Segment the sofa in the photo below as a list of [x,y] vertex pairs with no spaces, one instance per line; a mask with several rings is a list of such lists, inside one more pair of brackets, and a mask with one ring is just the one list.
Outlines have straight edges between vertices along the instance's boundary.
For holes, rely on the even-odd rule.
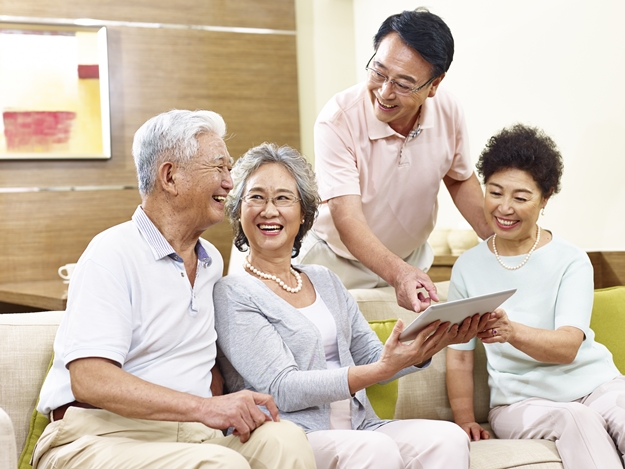
[[[36,422],[33,410],[51,358],[53,340],[63,312],[41,312],[37,313],[0,314],[0,469],[16,469],[18,458],[24,447],[30,427],[41,423],[41,415]],[[445,350],[436,355],[428,369],[402,378],[397,383],[397,395],[386,400],[393,400],[390,412],[397,418],[420,418],[452,420],[452,413],[447,398],[445,383]],[[549,441],[509,440],[490,439],[471,443],[471,469],[501,469],[505,468],[542,469],[554,469],[562,467],[555,444]],[[397,306],[394,293],[390,287],[372,290],[351,290],[358,301],[362,312],[374,328],[380,325],[392,326],[393,319],[400,318],[406,323],[410,322],[414,314]],[[625,327],[625,286],[595,293],[596,310],[603,294],[611,306],[615,304],[615,293],[618,307],[605,308],[611,316],[606,318],[606,313],[602,313],[602,324],[593,327],[596,331],[604,327],[607,341],[613,341],[614,348],[623,347],[619,332]],[[476,356],[475,377],[476,386],[475,399],[476,419],[481,422],[487,421],[489,393],[483,348],[478,348]],[[617,363],[622,372],[625,368],[625,350],[621,348],[619,352]],[[439,283],[438,289],[442,299],[446,298],[446,283]],[[593,322],[598,315],[594,312]],[[29,442],[32,450],[33,439]]]

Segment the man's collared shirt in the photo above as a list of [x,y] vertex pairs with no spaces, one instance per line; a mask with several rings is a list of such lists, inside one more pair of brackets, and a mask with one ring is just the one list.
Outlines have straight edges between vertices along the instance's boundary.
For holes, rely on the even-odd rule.
[[[328,102],[319,115],[315,127],[315,163],[320,195],[323,201],[346,195],[360,195],[364,214],[369,226],[378,239],[390,250],[401,258],[405,258],[425,243],[435,225],[437,213],[437,196],[443,177],[447,175],[456,180],[467,180],[474,171],[469,154],[467,133],[462,110],[454,97],[444,89],[439,87],[435,96],[426,99],[422,107],[419,136],[404,137],[376,118],[365,84],[358,84],[336,95]],[[355,259],[341,241],[326,203],[322,204],[314,229],[337,255],[350,259]]]

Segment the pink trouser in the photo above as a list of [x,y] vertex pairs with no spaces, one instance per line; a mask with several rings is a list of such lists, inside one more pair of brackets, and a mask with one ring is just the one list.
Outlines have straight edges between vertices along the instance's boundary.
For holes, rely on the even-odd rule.
[[468,469],[470,465],[470,444],[467,435],[459,426],[447,421],[423,420],[397,420],[384,425],[373,431],[361,430],[327,430],[308,433],[308,439],[313,449],[318,469],[428,469]]
[[528,399],[511,405],[494,407],[489,414],[489,421],[495,433],[499,438],[512,439],[543,439],[555,441],[565,469],[623,469],[623,464],[625,449],[625,377],[621,376],[603,384],[590,394],[573,402],[557,402],[536,398]]

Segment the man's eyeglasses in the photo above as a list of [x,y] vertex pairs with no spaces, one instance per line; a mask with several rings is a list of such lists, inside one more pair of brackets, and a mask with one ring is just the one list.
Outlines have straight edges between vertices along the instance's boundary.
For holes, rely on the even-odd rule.
[[266,197],[262,195],[258,194],[249,194],[243,197],[243,201],[247,203],[248,205],[256,207],[264,207],[270,200],[274,205],[276,207],[287,207],[292,206],[302,200],[294,196],[285,194],[272,197]]
[[415,88],[407,82],[399,80],[390,79],[389,77],[373,67],[368,67],[373,57],[371,57],[365,69],[368,73],[368,80],[377,85],[382,86],[387,82],[395,86],[395,90],[398,95],[409,96],[410,94],[418,92],[432,82],[437,77],[432,77],[424,84]]

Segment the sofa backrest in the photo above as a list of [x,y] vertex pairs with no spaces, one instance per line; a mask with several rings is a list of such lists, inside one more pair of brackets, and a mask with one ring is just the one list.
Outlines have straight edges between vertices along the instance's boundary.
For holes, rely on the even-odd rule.
[[592,316],[591,323],[591,327],[595,333],[595,340],[603,344],[611,351],[615,363],[621,373],[625,375],[625,342],[623,339],[622,334],[625,329],[625,286],[615,286],[602,289],[595,290]]
[[38,399],[40,389],[44,381],[52,354],[54,338],[63,313],[58,311],[33,313],[0,314],[0,407],[4,409],[12,420],[15,432],[17,452],[21,452],[28,432],[30,417]]

